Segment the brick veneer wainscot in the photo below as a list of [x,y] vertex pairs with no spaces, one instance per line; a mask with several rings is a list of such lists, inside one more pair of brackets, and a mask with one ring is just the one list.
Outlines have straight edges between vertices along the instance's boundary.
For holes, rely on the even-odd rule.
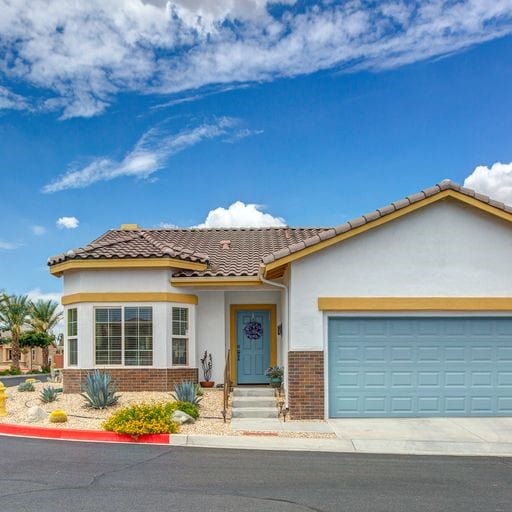
[[290,419],[324,419],[324,355],[323,351],[290,351],[288,354],[288,396]]
[[[120,368],[114,369],[110,368],[104,370],[112,375],[112,379],[116,383],[118,391],[174,391],[174,385],[185,380],[189,380],[194,382],[198,382],[198,368],[170,368],[166,369],[148,368],[139,368],[135,369],[127,368]],[[85,380],[87,375],[93,371],[92,369],[65,369],[63,372],[63,389],[64,393],[77,393],[81,392],[81,385]]]

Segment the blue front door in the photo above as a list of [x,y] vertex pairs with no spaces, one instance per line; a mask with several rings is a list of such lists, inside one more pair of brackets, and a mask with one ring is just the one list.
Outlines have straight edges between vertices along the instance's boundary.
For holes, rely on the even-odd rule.
[[238,384],[253,384],[268,383],[265,372],[270,365],[270,312],[267,310],[238,310],[236,314],[237,370],[237,380]]

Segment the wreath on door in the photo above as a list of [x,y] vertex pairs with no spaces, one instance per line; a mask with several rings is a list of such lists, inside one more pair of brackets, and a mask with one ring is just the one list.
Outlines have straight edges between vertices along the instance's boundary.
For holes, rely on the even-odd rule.
[[254,315],[249,322],[244,326],[244,333],[247,338],[251,340],[256,340],[261,338],[263,334],[263,329],[262,324],[256,321],[255,322]]

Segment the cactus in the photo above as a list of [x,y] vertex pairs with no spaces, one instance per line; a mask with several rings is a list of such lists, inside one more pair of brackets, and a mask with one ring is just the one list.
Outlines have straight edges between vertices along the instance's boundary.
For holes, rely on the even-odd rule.
[[179,384],[175,385],[175,393],[171,395],[176,401],[187,402],[192,403],[190,404],[198,405],[201,400],[202,399],[198,397],[197,392],[196,383],[189,381],[183,381]]
[[68,421],[68,418],[66,412],[62,410],[56,410],[52,412],[51,411],[49,418],[50,422],[53,423],[64,423]]
[[101,372],[98,370],[93,371],[95,372],[89,374],[83,387],[81,395],[86,401],[86,405],[95,409],[103,409],[116,404],[118,401],[119,397],[116,393],[116,387],[112,380],[111,374]]
[[19,392],[31,392],[35,391],[34,385],[32,383],[28,382],[24,382],[20,384],[19,384],[17,389],[18,389]]
[[44,403],[48,403],[56,401],[58,397],[58,391],[57,389],[50,386],[45,386],[41,391],[40,396],[40,400]]

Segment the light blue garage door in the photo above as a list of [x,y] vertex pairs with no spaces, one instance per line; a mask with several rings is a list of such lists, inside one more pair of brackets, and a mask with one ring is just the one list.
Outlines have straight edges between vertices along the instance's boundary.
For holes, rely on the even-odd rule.
[[398,317],[388,318],[338,318],[329,318],[328,336],[329,417],[406,417],[429,416],[512,416],[512,318],[461,318],[447,317],[425,318]]

